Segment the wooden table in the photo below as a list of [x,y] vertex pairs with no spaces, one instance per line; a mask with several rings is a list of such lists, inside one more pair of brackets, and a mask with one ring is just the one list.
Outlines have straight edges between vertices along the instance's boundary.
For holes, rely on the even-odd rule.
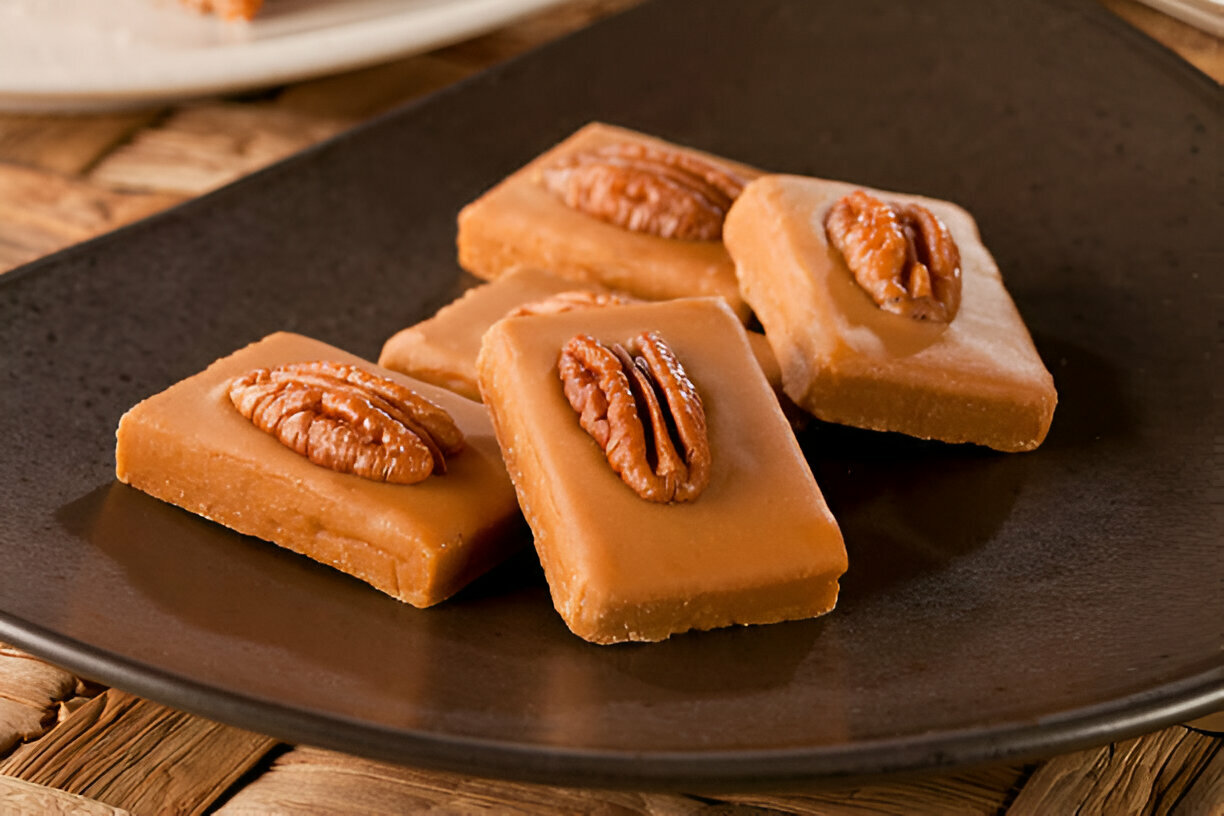
[[[0,813],[296,813],[509,812],[637,814],[948,814],[1178,813],[1224,815],[1224,741],[1177,725],[1147,736],[1036,762],[851,786],[843,784],[802,795],[742,796],[591,791],[512,783],[398,767],[309,747],[280,745],[273,739],[196,717],[114,689],[100,687],[0,643]],[[631,5],[641,0],[579,0],[474,40],[390,64],[299,84],[248,97],[105,115],[0,115],[0,272],[204,193],[402,103]],[[1173,49],[1218,81],[1224,81],[1224,51],[1221,41],[1129,0],[1103,0],[1109,8]]]

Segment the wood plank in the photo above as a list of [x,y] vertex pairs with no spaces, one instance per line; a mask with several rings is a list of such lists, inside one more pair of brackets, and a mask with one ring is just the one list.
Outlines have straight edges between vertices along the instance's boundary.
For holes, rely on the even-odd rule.
[[118,808],[71,793],[10,777],[0,776],[0,812],[9,816],[122,816],[130,816],[129,811]]
[[1178,811],[1178,802],[1198,800],[1221,789],[1221,741],[1177,726],[1138,738],[1053,758],[1038,768],[1007,811],[1007,816],[1040,816],[1044,814],[1073,813],[1083,816],[1125,814],[1213,813],[1217,815],[1224,811],[1224,799],[1213,803],[1214,810]]
[[530,16],[490,33],[434,52],[438,57],[477,69],[482,69],[517,55],[586,26],[595,21],[640,4],[643,0],[573,0],[565,5]]
[[54,715],[51,710],[39,708],[0,697],[0,757],[5,756],[18,743],[36,738],[42,734],[54,720]]
[[1214,753],[1193,784],[1174,805],[1166,810],[1167,813],[1202,814],[1202,816],[1224,816],[1224,746],[1220,746]]
[[164,209],[182,200],[178,195],[115,192],[44,170],[0,164],[0,272]]
[[290,86],[283,91],[274,103],[277,108],[308,117],[357,122],[381,113],[392,107],[440,89],[471,74],[474,69],[431,55],[419,55],[378,66],[326,77]]
[[763,807],[801,816],[985,816],[999,813],[1027,777],[1028,769],[1020,765],[1001,765],[939,776],[908,777],[857,785],[836,785],[808,793],[783,795],[761,794],[719,796],[732,803]]
[[71,697],[78,691],[79,683],[75,676],[6,644],[0,642],[0,757],[6,755],[17,743],[41,736],[56,721],[58,702]]
[[136,813],[168,812],[199,815],[277,744],[273,739],[190,715],[119,691],[112,688],[74,711],[67,719],[38,740],[22,746],[0,765],[0,773],[73,793]]
[[137,111],[92,115],[0,114],[0,162],[14,163],[52,171],[64,175],[75,175],[84,172],[115,146],[137,131],[155,121],[163,112],[159,109],[146,109]]
[[102,160],[89,175],[89,180],[100,187],[124,190],[154,191],[184,195],[199,195],[248,174],[340,131],[350,125],[347,120],[313,117],[278,108],[266,102],[244,104],[226,102],[197,105],[178,110],[156,128],[146,129]]
[[358,813],[373,816],[420,812],[526,814],[553,813],[616,814],[620,816],[682,816],[715,812],[708,803],[683,795],[596,791],[481,779],[457,774],[411,769],[309,747],[298,747],[278,758],[269,770],[241,789],[216,811],[217,816],[262,816],[269,813],[307,815]]

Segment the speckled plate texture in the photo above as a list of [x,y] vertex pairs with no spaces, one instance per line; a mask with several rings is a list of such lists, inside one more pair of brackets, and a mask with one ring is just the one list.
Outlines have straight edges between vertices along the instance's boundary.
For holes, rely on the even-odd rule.
[[[202,714],[293,740],[426,766],[552,782],[649,787],[782,787],[825,778],[1037,756],[1134,734],[1224,707],[1224,574],[1220,410],[1222,269],[1219,88],[1092,2],[852,2],[672,0],[640,7],[177,209],[0,278],[0,467],[0,637],[105,682]],[[114,426],[126,407],[278,328],[302,332],[374,359],[387,336],[432,312],[468,284],[455,262],[455,217],[462,204],[591,119],[627,125],[762,167],[953,199],[973,212],[1061,393],[1052,431],[1038,452],[1009,455],[815,423],[800,439],[844,533],[851,564],[836,611],[818,620],[680,636],[659,645],[592,646],[569,634],[554,610],[530,550],[437,609],[416,611],[312,562],[150,499],[113,481]]]

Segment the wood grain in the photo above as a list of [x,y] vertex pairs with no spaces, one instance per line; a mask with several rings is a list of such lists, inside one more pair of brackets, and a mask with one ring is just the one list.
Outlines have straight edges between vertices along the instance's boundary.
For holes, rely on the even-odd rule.
[[831,786],[811,793],[784,795],[736,795],[721,797],[731,802],[752,805],[804,816],[977,816],[1000,813],[1026,779],[1030,769],[1020,765],[1003,765],[950,774],[911,777],[868,784]]
[[268,771],[239,791],[215,812],[220,816],[261,816],[265,814],[326,814],[357,813],[370,815],[412,813],[475,813],[494,812],[502,814],[571,813],[629,816],[686,816],[707,811],[707,803],[683,795],[593,791],[481,779],[463,775],[406,768],[309,747],[298,747],[277,759]]
[[[1224,792],[1220,759],[1221,741],[1176,726],[1150,735],[1089,750],[1056,757],[1043,764],[1033,775],[1007,812],[1008,816],[1040,816],[1057,813],[1073,813],[1079,816],[1109,816],[1113,814],[1152,814],[1156,816],[1179,813],[1218,815],[1224,812]],[[1192,801],[1201,804],[1204,809],[1183,810]]]
[[553,9],[528,17],[490,33],[435,52],[440,58],[476,69],[481,69],[505,60],[588,25],[592,22],[641,4],[645,0],[575,0]]
[[193,196],[215,189],[339,132],[350,125],[347,120],[306,116],[265,103],[247,104],[224,102],[187,107],[172,114],[158,128],[145,130],[101,160],[89,175],[89,182],[103,188],[157,192]]
[[473,73],[475,68],[428,54],[406,58],[386,64],[305,82],[287,88],[276,98],[275,107],[300,115],[359,122],[449,85]]
[[273,739],[190,715],[111,689],[77,709],[67,719],[39,739],[22,746],[0,765],[0,774],[73,793],[136,813],[200,814],[277,743]]
[[154,123],[161,115],[161,110],[155,108],[130,112],[90,115],[34,115],[0,114],[0,161],[39,168],[67,175],[81,174],[115,146],[137,131]]
[[86,182],[48,171],[0,163],[0,272],[157,212],[183,199],[177,195],[122,192],[104,189]]
[[85,687],[72,674],[0,642],[0,757],[6,755],[17,743],[37,738],[56,722],[60,703],[73,697]]
[[[1193,786],[1186,790],[1176,805],[1176,813],[1201,814],[1205,816],[1224,816],[1224,741],[1216,739],[1217,748],[1211,758],[1203,768]],[[1171,808],[1165,811],[1172,814],[1175,810]]]
[[78,795],[11,777],[0,776],[0,813],[10,816],[116,816],[129,816],[130,812]]

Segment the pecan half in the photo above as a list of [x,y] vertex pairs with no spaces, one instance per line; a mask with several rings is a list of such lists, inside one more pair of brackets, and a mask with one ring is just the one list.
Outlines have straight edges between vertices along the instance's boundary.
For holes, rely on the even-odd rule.
[[600,308],[616,305],[624,305],[635,302],[634,299],[611,293],[603,293],[585,290],[576,290],[558,293],[544,299],[520,305],[508,313],[506,317],[530,316],[556,314],[590,308]]
[[680,240],[720,240],[726,213],[747,182],[736,173],[687,152],[629,142],[625,142],[571,155],[544,172],[545,185],[568,205],[584,213],[629,230]]
[[950,322],[958,312],[961,296],[961,275],[959,249],[944,223],[925,208],[916,204],[888,204],[859,189],[839,199],[830,210],[825,220],[825,227],[830,243],[840,251],[857,282],[883,310],[915,319]]
[[333,361],[315,361],[256,369],[229,382],[228,395],[239,412],[290,448],[317,464],[341,472],[396,484],[412,484],[446,471],[445,456],[459,453],[465,446],[462,433],[445,410],[399,383],[356,366]]
[[601,446],[612,468],[640,497],[658,503],[694,501],[710,482],[711,455],[702,400],[679,360],[658,333],[647,332],[635,339],[636,357],[618,343],[610,347],[587,335],[576,335],[562,348],[558,366],[565,396],[579,416],[579,424]]

